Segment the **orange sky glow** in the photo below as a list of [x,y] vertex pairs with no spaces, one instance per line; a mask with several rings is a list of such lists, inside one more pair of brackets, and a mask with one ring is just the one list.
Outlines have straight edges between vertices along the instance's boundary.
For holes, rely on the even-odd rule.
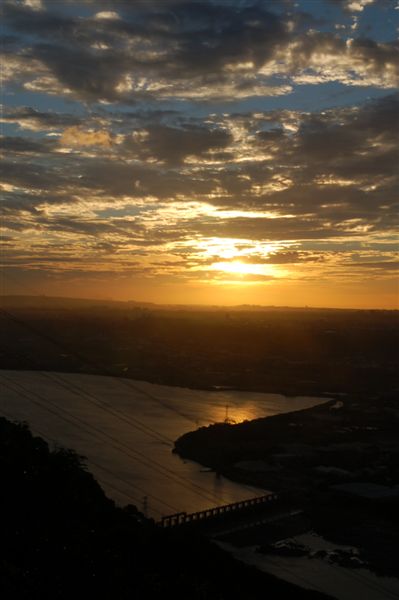
[[0,182],[2,205],[1,294],[31,294],[144,301],[167,304],[320,306],[358,308],[398,308],[397,216],[399,101],[399,71],[396,38],[397,12],[390,3],[345,0],[296,3],[216,0],[125,3],[113,2],[53,3],[40,0],[6,0],[2,9],[5,34],[1,123],[2,170]]

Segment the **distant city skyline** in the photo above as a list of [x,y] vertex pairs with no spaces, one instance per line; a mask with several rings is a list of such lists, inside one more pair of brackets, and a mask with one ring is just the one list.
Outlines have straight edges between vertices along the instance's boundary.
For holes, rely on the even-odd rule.
[[2,5],[2,84],[1,101],[2,293],[136,300],[167,304],[238,304],[364,308],[398,308],[397,222],[399,101],[397,90],[399,79],[399,4],[393,0],[175,0],[127,2],[94,0],[6,0]]

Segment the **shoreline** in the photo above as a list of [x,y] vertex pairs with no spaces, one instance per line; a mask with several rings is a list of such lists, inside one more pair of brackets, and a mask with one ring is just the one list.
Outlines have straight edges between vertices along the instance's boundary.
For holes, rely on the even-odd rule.
[[[395,485],[399,456],[399,447],[395,414],[395,402],[393,398],[362,398],[353,396],[337,403],[333,400],[310,408],[234,425],[222,423],[198,429],[182,436],[176,441],[174,450],[179,456],[193,460],[236,482],[271,490],[280,495],[292,509],[302,509],[309,520],[309,528],[333,543],[357,546],[362,559],[374,574],[390,577],[398,572],[398,562],[395,558],[395,538],[399,531],[396,515],[399,502],[399,486]],[[250,535],[237,534],[236,540],[250,539]],[[391,452],[390,464],[384,457]]]

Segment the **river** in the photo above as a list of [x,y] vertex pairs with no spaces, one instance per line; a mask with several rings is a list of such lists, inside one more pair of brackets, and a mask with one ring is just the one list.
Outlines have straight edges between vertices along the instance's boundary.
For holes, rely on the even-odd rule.
[[326,400],[321,398],[301,397],[288,398],[277,394],[253,393],[230,390],[206,391],[159,385],[113,377],[78,374],[53,373],[33,371],[4,371],[0,372],[0,414],[13,419],[26,421],[34,433],[42,436],[53,445],[57,444],[69,448],[86,457],[88,467],[108,495],[120,504],[134,503],[149,516],[158,519],[163,515],[183,511],[191,512],[260,495],[266,491],[233,482],[205,469],[199,464],[184,460],[172,453],[173,443],[179,436],[200,426],[224,420],[227,412],[229,419],[239,422],[310,407]]

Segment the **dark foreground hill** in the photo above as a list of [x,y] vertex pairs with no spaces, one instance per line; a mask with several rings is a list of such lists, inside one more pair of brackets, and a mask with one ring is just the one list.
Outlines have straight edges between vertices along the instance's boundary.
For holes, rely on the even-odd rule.
[[143,599],[160,598],[189,599],[246,599],[294,597],[298,600],[324,598],[321,594],[300,589],[239,563],[205,539],[161,530],[141,516],[134,507],[118,508],[105,495],[90,473],[86,471],[82,458],[71,451],[63,449],[50,450],[45,441],[32,435],[26,425],[12,423],[0,417],[0,595],[5,600],[31,600],[84,598]]

